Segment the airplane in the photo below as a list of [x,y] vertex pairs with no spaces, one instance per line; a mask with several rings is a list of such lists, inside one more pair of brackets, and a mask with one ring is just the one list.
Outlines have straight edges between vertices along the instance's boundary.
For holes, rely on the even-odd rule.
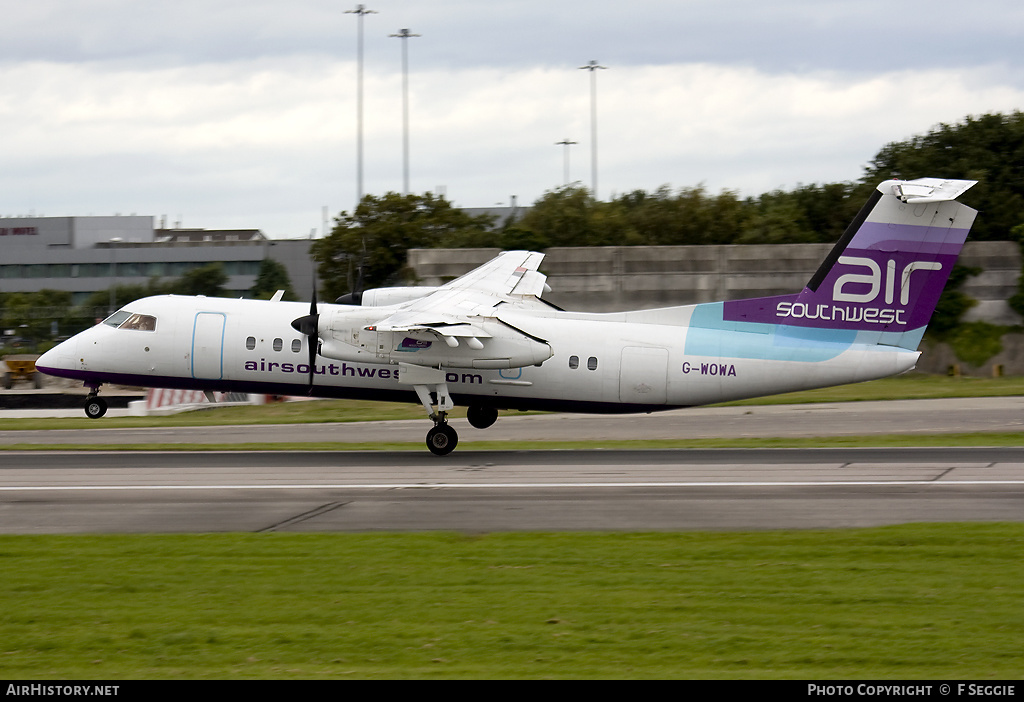
[[433,424],[425,439],[430,452],[443,457],[455,449],[459,439],[447,416],[456,404],[467,407],[468,423],[481,430],[495,423],[499,409],[597,413],[646,413],[882,378],[912,370],[920,354],[917,348],[978,211],[955,200],[978,181],[924,178],[881,182],[802,291],[786,295],[613,313],[566,312],[542,299],[549,288],[540,269],[543,253],[512,250],[439,287],[401,287],[366,290],[356,304],[317,304],[315,288],[310,304],[282,301],[280,292],[271,301],[166,295],[141,298],[40,356],[36,365],[43,373],[82,381],[91,390],[84,406],[88,417],[103,417],[107,404],[97,395],[103,383],[214,391],[420,402]]

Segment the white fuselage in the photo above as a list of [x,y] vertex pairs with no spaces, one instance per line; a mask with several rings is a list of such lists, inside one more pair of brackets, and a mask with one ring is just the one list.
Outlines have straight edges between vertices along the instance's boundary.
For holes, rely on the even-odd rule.
[[[502,320],[549,344],[552,356],[539,365],[499,369],[442,367],[454,404],[514,409],[543,409],[589,412],[639,412],[704,404],[879,378],[912,369],[919,353],[898,348],[850,344],[830,348],[819,345],[809,357],[800,341],[781,347],[775,335],[723,329],[691,329],[692,306],[601,315],[552,310],[509,313]],[[303,303],[158,295],[126,305],[126,311],[156,319],[151,328],[116,328],[103,323],[79,334],[48,352],[39,362],[52,374],[79,379],[87,385],[110,383],[291,395],[306,395],[309,387],[308,339],[290,325],[309,308]],[[315,357],[312,396],[418,401],[412,387],[400,381],[398,354],[387,362],[357,362]],[[400,356],[409,364],[418,364],[415,345]]]

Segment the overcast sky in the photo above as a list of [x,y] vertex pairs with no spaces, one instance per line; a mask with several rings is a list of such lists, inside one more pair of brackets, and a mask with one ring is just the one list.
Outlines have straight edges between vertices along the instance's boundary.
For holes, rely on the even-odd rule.
[[[377,13],[364,16],[365,58],[364,192],[375,194],[402,190],[401,40],[387,36],[405,28],[422,36],[409,39],[412,192],[443,189],[450,201],[467,208],[507,203],[513,194],[525,205],[563,183],[563,139],[579,142],[570,148],[570,179],[591,186],[590,75],[579,67],[594,59],[608,68],[597,72],[599,198],[635,190],[702,185],[714,193],[727,188],[748,196],[805,183],[856,180],[880,147],[970,115],[1024,109],[1024,4],[1017,0],[901,2],[874,0],[638,0],[626,3],[597,0],[377,0],[363,4]],[[0,0],[0,216],[147,214],[189,227],[258,227],[273,237],[297,237],[320,231],[325,205],[332,216],[356,203],[356,61],[357,3],[331,0],[32,0]]]

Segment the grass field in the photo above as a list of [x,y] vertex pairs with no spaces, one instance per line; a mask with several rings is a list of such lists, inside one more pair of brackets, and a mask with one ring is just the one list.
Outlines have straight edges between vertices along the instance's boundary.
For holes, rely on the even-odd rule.
[[[28,430],[133,427],[183,427],[216,424],[235,425],[373,421],[412,419],[426,420],[423,408],[417,404],[410,404],[347,400],[322,400],[318,401],[278,403],[272,405],[216,408],[161,417],[105,418],[98,421],[84,418],[0,419],[0,430]],[[951,378],[918,374],[906,375],[863,383],[767,397],[727,404],[734,406],[907,399],[928,399],[961,397],[1024,396],[1024,376],[997,378]],[[457,407],[449,416],[456,418],[465,417],[465,408]],[[505,412],[510,415],[521,414],[517,412]]]
[[[103,679],[628,678],[805,679],[1018,679],[1024,670],[1024,564],[1024,523],[915,524],[860,530],[683,533],[339,534],[268,534],[0,536],[0,679]],[[104,426],[174,426],[423,418],[419,406],[331,401],[213,410],[171,417],[104,421]],[[770,399],[774,402],[850,401],[926,397],[1024,395],[1024,378],[980,380],[906,377]],[[1022,445],[1021,433],[848,437],[826,439],[639,442],[609,442],[607,447],[758,446]],[[93,420],[0,420],[0,429],[95,428]],[[355,445],[291,445],[257,446],[282,450],[360,448]],[[517,448],[577,448],[572,442],[517,444]],[[466,444],[466,448],[506,448],[501,442]],[[382,448],[423,450],[420,441]]]
[[1024,666],[1021,553],[1024,549],[1024,524],[934,524],[851,530],[746,533],[406,535],[258,535],[1,537],[0,679],[343,678],[775,678],[822,679],[1019,678]]

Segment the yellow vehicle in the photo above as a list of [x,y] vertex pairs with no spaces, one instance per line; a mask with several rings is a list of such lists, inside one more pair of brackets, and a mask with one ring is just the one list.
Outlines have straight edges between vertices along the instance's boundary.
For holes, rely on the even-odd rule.
[[42,375],[36,368],[35,364],[39,356],[34,354],[18,354],[5,357],[0,365],[6,364],[6,369],[2,377],[4,388],[11,389],[14,383],[22,380],[32,382],[35,388],[41,388],[43,383]]

